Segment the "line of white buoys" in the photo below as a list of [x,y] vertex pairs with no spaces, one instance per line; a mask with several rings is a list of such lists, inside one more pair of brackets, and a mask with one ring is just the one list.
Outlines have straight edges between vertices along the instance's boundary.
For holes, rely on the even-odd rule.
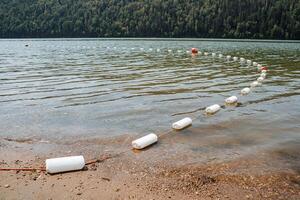
[[235,61],[238,61],[238,57],[233,57],[234,62]]
[[152,133],[149,134],[145,136],[140,138],[133,141],[132,142],[132,147],[136,149],[142,149],[157,142],[158,140],[158,136],[156,134]]
[[186,127],[191,125],[192,123],[192,119],[188,117],[185,118],[176,122],[172,124],[172,128],[178,130],[180,130],[186,128]]
[[229,104],[233,104],[237,102],[238,100],[239,99],[235,96],[230,96],[232,97],[227,97],[229,98],[225,99],[225,103]]
[[242,88],[241,93],[242,95],[246,95],[250,93],[251,89],[247,87],[243,89]]
[[217,112],[221,109],[220,105],[216,104],[215,104],[211,106],[210,106],[205,109],[205,112],[208,114],[213,114]]

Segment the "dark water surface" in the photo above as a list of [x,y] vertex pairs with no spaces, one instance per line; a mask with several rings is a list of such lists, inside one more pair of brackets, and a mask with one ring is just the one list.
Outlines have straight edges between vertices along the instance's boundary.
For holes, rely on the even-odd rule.
[[[198,117],[189,129],[171,135],[161,142],[172,143],[195,152],[225,152],[234,148],[239,148],[246,152],[259,148],[278,148],[289,146],[299,150],[300,132],[300,43],[275,43],[216,41],[183,41],[179,40],[165,41],[78,39],[37,39],[33,40],[0,40],[0,137],[37,137],[44,140],[56,140],[72,138],[81,138],[115,136],[126,134],[144,135],[150,132],[161,132],[169,130],[172,123],[186,116]],[[196,47],[203,51],[221,53],[246,58],[268,66],[269,70],[267,78],[262,87],[258,87],[250,95],[239,98],[241,105],[237,107],[226,107],[214,116],[206,117],[201,109],[214,103],[223,104],[225,98],[232,95],[238,95],[240,90],[247,86],[259,76],[255,67],[242,66],[237,62],[227,62],[223,59],[214,59],[210,56],[192,56],[185,52],[192,47]]]

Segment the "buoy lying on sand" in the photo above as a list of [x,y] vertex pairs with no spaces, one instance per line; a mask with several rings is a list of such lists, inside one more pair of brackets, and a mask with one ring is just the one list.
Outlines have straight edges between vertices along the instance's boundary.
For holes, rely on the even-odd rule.
[[178,130],[179,130],[183,129],[192,124],[192,119],[188,117],[185,118],[172,124],[172,128]]
[[246,95],[250,93],[251,89],[250,91],[250,88],[247,87],[243,89],[242,88],[241,93],[242,95]]
[[237,102],[238,98],[235,96],[230,96],[232,97],[227,97],[229,98],[225,99],[225,103],[229,104],[233,104]]
[[211,106],[210,106],[205,109],[205,112],[208,114],[213,114],[217,112],[221,109],[220,105],[216,104],[215,104]]
[[157,142],[158,140],[158,136],[156,134],[152,133],[149,134],[141,138],[137,139],[133,141],[132,140],[132,144],[133,148],[138,149],[142,149],[148,146]]
[[51,174],[63,172],[79,170],[83,169],[83,168],[85,165],[85,161],[83,156],[71,156],[69,157],[62,157],[58,158],[46,159],[45,164],[46,162],[46,171]]

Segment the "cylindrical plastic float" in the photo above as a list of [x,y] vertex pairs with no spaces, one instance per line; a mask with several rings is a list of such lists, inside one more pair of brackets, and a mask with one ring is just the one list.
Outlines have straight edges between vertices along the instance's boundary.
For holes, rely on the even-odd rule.
[[212,57],[216,57],[216,53],[212,53]]
[[227,61],[230,61],[231,57],[230,55],[227,55],[226,58]]
[[217,112],[221,109],[220,105],[216,104],[215,104],[211,106],[210,106],[205,109],[205,112],[208,114],[213,114]]
[[261,70],[261,73],[266,73],[268,71],[266,70]]
[[262,84],[257,81],[255,81],[251,83],[250,86],[253,87],[260,86]]
[[233,104],[237,102],[238,100],[239,99],[235,96],[230,96],[232,97],[227,97],[229,98],[225,99],[225,103],[229,104]]
[[233,57],[234,62],[235,61],[238,61],[238,57]]
[[149,134],[141,138],[137,139],[133,141],[132,140],[132,144],[133,148],[138,149],[142,149],[148,146],[157,142],[158,140],[158,136],[156,134],[152,133]]
[[253,62],[253,66],[257,67],[256,66],[259,64],[257,62]]
[[172,124],[172,128],[178,130],[179,130],[183,129],[192,124],[192,119],[188,117],[185,118],[176,122]]
[[251,89],[250,91],[250,88],[247,87],[243,89],[242,88],[241,93],[242,95],[246,95],[250,93]]
[[264,78],[265,80],[266,76],[266,73],[261,73],[260,77]]
[[223,58],[223,54],[219,54],[219,56],[218,54],[219,58]]
[[204,52],[204,55],[207,56],[210,54],[208,52]]
[[257,67],[260,71],[262,66],[261,64],[258,64]]
[[167,51],[170,53],[173,51],[170,49]]
[[69,157],[62,157],[58,158],[46,159],[46,171],[51,174],[63,172],[79,170],[83,169],[83,168],[85,165],[85,161],[83,156],[71,156]]

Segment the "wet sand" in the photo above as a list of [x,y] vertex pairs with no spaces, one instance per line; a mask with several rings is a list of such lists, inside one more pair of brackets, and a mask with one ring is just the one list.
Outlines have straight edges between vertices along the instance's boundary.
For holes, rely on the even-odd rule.
[[102,162],[87,166],[85,170],[60,174],[52,175],[39,171],[32,172],[14,171],[0,171],[0,199],[290,199],[300,199],[300,168],[299,143],[290,144],[284,148],[278,147],[259,152],[253,151],[249,154],[242,154],[237,151],[233,151],[224,159],[206,155],[202,152],[193,156],[204,156],[203,161],[192,162],[190,152],[178,150],[177,146],[171,145],[169,149],[161,142],[143,151],[132,151],[128,145],[133,136],[124,135],[116,137],[101,139],[74,140],[66,143],[51,143],[31,138],[16,139],[10,138],[0,138],[0,167],[42,167],[46,158],[72,155],[84,155],[85,159],[89,160],[109,155],[115,156]]

